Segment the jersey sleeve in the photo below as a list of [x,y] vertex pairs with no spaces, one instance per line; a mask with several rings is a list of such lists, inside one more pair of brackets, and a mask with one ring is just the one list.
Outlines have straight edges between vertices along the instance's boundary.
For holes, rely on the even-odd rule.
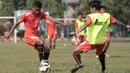
[[44,14],[46,13],[41,12],[41,19],[46,19],[48,15]]
[[115,18],[112,16],[110,16],[110,21],[111,23],[115,23],[116,22],[116,18]]
[[46,25],[47,29],[48,28],[48,24],[49,25],[47,20]]
[[19,17],[18,22],[23,22],[25,20],[26,14],[25,12],[21,17],[20,15],[20,19]]
[[78,23],[76,21],[75,23],[75,27],[77,30],[78,26]]
[[92,20],[90,16],[87,16],[86,19],[87,19],[86,23],[89,24],[93,23],[92,22]]

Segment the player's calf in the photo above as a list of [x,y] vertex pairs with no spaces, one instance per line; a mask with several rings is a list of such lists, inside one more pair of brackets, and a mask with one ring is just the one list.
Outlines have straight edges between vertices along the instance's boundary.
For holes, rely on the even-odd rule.
[[37,48],[39,56],[40,62],[44,59],[43,54],[43,46],[38,46]]
[[103,53],[99,55],[99,60],[101,64],[102,68],[102,72],[104,72],[106,70],[105,63],[105,54]]

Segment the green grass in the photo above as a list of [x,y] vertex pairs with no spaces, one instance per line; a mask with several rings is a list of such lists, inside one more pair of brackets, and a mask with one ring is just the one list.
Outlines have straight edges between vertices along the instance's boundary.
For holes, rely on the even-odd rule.
[[[38,69],[39,61],[37,52],[31,47],[26,44],[22,41],[16,44],[12,42],[0,42],[0,73],[39,73]],[[130,73],[130,42],[112,42],[109,49],[107,53],[111,56],[110,57],[106,59],[106,65],[108,73]],[[77,46],[72,46],[70,42],[66,41],[57,41],[57,47],[56,52],[51,52],[50,60],[51,68],[52,69],[51,73],[70,73],[70,72],[72,68],[76,63],[74,59],[73,58],[72,53],[73,49]],[[87,53],[82,54],[82,56],[83,64],[85,65],[84,68],[80,69],[77,73],[100,73],[100,71],[101,67],[99,62],[97,58],[95,58],[96,54],[95,55],[95,50],[91,51],[90,51]],[[66,47],[62,45],[65,43],[68,45]]]

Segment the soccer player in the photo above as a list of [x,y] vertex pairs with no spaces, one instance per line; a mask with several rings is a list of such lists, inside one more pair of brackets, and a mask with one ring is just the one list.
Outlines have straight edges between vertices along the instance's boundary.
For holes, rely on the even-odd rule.
[[[73,53],[73,57],[74,57],[77,63],[77,64],[71,71],[71,73],[76,73],[76,72],[78,69],[83,67],[84,65],[82,63],[80,54],[83,52],[88,52],[88,51],[96,49],[96,54],[99,55],[99,60],[101,64],[102,68],[102,70],[101,68],[102,73],[105,73],[106,72],[105,61],[105,55],[103,50],[106,40],[106,30],[108,27],[111,21],[112,23],[115,20],[114,17],[110,16],[110,14],[108,13],[101,13],[100,10],[100,5],[101,5],[100,1],[92,1],[90,4],[90,10],[92,13],[88,15],[87,16],[87,20],[85,24],[76,32],[74,33],[70,33],[73,34],[77,34],[83,30],[86,29],[87,26],[87,40],[78,45],[76,49],[75,49]],[[126,27],[125,25],[121,24],[122,26]]]
[[[110,40],[109,29],[107,29],[106,32],[106,42],[104,48],[104,52],[106,57],[109,57],[108,53],[107,55],[106,53],[108,49],[110,44]],[[114,20],[110,23],[115,23],[119,25],[126,25],[124,23],[118,20],[112,16],[110,16],[112,20],[113,19]],[[106,9],[106,6],[101,6],[100,12],[103,13],[105,13]],[[110,25],[109,26],[110,28]]]
[[[53,22],[49,20],[47,20],[46,25],[48,36],[50,48],[51,49],[54,51],[55,50],[56,42],[56,32],[57,34],[56,29],[56,24]],[[52,15],[49,16],[52,17]]]
[[66,25],[58,21],[53,18],[49,17],[49,16],[42,12],[41,13],[41,9],[42,5],[40,1],[35,1],[33,4],[32,10],[30,10],[24,13],[13,26],[11,30],[7,36],[5,36],[5,39],[9,39],[9,38],[13,32],[16,27],[22,22],[24,22],[25,32],[24,37],[24,41],[29,45],[36,49],[38,52],[40,61],[40,65],[42,63],[48,63],[48,59],[50,54],[50,49],[48,45],[44,39],[42,41],[42,39],[38,37],[38,29],[39,21],[43,19],[47,19],[54,22],[64,25]]
[[[106,57],[109,57],[108,53],[107,55],[106,53],[110,43],[109,31],[109,27],[107,30],[106,28],[106,42],[104,48],[104,52]],[[104,13],[106,10],[106,6],[101,6],[100,11],[102,13]],[[98,58],[98,55],[95,57]],[[116,21],[115,19],[114,21]],[[114,22],[113,21],[113,23],[114,23]]]
[[[85,23],[82,19],[82,14],[80,13],[78,13],[78,18],[75,23],[75,31],[79,30],[81,26],[85,24]],[[79,44],[85,40],[85,31],[81,31],[81,32],[77,34],[77,36],[78,44]]]
[[45,32],[45,28],[46,20],[40,20],[38,30],[39,34],[38,32],[40,38],[44,38]]

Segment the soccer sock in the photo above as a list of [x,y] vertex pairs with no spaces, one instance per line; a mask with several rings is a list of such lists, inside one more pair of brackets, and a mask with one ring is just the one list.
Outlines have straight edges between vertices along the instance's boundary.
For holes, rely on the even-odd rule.
[[52,40],[52,44],[53,48],[52,46],[53,50],[55,49],[56,41],[57,40]]
[[48,60],[49,58],[50,53],[44,53],[44,60]]
[[39,56],[40,61],[43,60],[43,46],[38,46],[38,50]]
[[107,42],[105,45],[104,49],[104,53],[106,53],[109,46],[110,42]]
[[52,40],[49,41],[50,47],[51,50],[52,48]]
[[105,54],[103,52],[100,56],[99,54],[99,60],[101,64],[102,68],[102,71],[106,70],[105,63]]
[[73,55],[77,63],[77,64],[81,64],[82,63],[81,60],[81,56],[82,55],[73,53]]

